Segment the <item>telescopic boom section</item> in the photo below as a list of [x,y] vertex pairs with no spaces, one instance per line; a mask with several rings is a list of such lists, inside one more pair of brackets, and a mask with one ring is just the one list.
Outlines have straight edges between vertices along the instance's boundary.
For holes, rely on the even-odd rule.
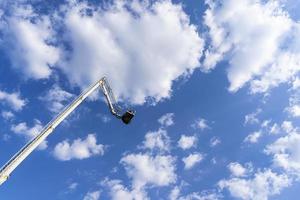
[[89,87],[86,91],[81,94],[56,117],[45,126],[39,135],[38,135],[29,142],[18,152],[1,168],[0,173],[0,185],[8,179],[10,175],[17,166],[36,148],[45,140],[62,121],[74,110],[93,92],[98,88],[102,89],[104,96],[105,96],[110,110],[113,115],[120,119],[126,124],[130,123],[131,119],[134,117],[135,113],[134,111],[128,110],[123,114],[121,114],[121,110],[116,103],[114,96],[110,87],[105,77],[103,77],[93,85]]

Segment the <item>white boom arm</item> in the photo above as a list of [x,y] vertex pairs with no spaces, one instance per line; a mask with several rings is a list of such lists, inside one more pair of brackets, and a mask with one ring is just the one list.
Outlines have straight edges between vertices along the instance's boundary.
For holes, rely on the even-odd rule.
[[105,77],[103,77],[93,85],[80,95],[55,118],[46,125],[39,135],[38,135],[29,142],[18,152],[1,168],[0,173],[0,185],[8,179],[10,175],[17,166],[36,148],[45,140],[62,121],[88,97],[95,90],[100,87],[102,90],[105,96],[110,109],[111,113],[117,117],[122,119],[125,124],[128,124],[134,115],[134,111],[128,111],[123,115],[121,115],[117,107],[111,90]]

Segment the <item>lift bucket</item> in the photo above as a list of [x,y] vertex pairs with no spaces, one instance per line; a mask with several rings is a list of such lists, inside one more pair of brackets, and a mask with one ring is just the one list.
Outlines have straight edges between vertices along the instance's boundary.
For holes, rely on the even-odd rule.
[[135,114],[135,112],[133,111],[127,110],[129,111],[127,111],[123,114],[121,118],[123,122],[123,123],[128,124],[130,123]]

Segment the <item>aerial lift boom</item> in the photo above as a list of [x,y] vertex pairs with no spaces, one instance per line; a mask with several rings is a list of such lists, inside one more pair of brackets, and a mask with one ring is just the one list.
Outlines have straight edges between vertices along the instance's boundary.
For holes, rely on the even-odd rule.
[[30,141],[18,152],[0,169],[0,185],[8,179],[10,175],[17,166],[35,149],[45,140],[62,121],[75,109],[94,91],[99,87],[102,91],[108,104],[110,110],[113,115],[120,119],[126,124],[130,123],[131,119],[135,116],[135,112],[131,110],[127,110],[124,114],[120,113],[122,112],[120,108],[117,104],[111,89],[105,77],[103,77],[93,85],[89,87],[86,91],[81,94],[56,117],[46,125],[40,133]]

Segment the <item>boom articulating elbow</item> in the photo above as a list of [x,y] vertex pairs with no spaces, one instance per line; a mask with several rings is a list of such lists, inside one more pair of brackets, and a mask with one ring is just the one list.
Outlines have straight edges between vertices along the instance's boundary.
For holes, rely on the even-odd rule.
[[116,101],[114,95],[110,86],[105,76],[100,81],[100,85],[104,95],[105,96],[110,110],[113,115],[120,119],[121,119],[124,124],[129,124],[134,116],[135,116],[135,111],[130,109],[126,110],[126,112],[122,114],[122,110]]

